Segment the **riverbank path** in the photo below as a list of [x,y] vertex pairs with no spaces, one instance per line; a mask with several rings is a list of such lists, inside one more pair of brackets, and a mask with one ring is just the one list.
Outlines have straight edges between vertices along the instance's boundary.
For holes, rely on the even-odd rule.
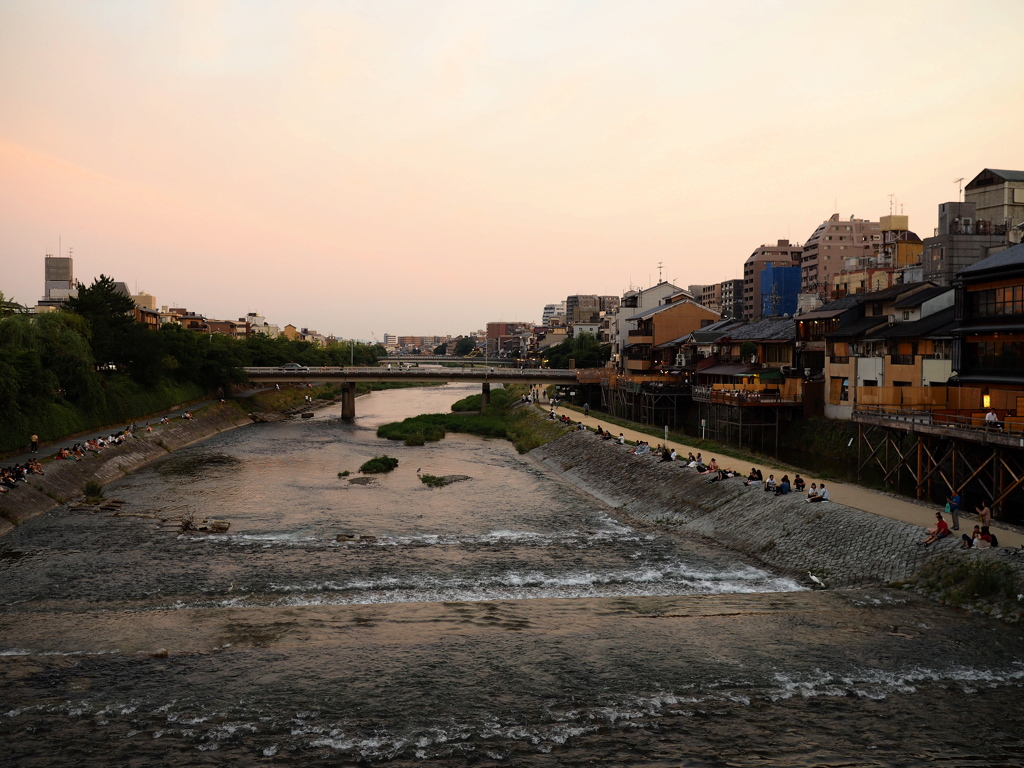
[[[852,484],[825,480],[831,500],[849,507],[922,527],[922,538],[925,528],[934,525],[937,506],[924,504],[887,493]],[[601,425],[617,436],[621,433],[629,442],[644,440],[656,444],[663,443],[664,439],[602,420],[601,415],[592,411],[590,416],[586,416],[579,410],[558,405],[555,410],[557,416],[567,415],[575,424],[581,421],[592,430]],[[1018,547],[1024,545],[1024,533],[993,520],[991,527],[998,538],[1001,547]],[[780,463],[767,463],[762,460],[753,463],[766,477],[770,473],[778,477],[786,473],[793,473],[797,468]],[[966,510],[960,515],[960,533],[970,534],[977,521],[977,516]],[[667,445],[684,455],[706,451],[684,443],[670,440]],[[749,470],[748,466],[739,464],[739,460],[730,457],[718,464],[724,467],[729,466],[745,475]],[[821,483],[820,479],[801,471],[808,486],[813,482]],[[550,403],[544,401],[536,405],[546,412],[550,411]],[[713,457],[709,454],[705,458],[708,462]]]

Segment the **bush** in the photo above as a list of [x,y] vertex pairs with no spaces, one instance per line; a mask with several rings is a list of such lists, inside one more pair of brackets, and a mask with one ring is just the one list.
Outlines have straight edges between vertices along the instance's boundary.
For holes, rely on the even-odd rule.
[[436,476],[429,474],[422,474],[420,477],[421,482],[432,488],[437,487],[442,487],[448,484],[444,477]]
[[103,489],[101,484],[94,480],[90,480],[85,483],[85,494],[88,499],[93,499],[97,500],[103,498]]
[[394,470],[399,465],[399,460],[386,455],[382,455],[367,461],[360,468],[360,472],[366,474],[375,474],[386,473]]
[[918,584],[927,591],[935,593],[945,601],[955,605],[978,601],[1017,603],[1017,595],[1021,590],[1020,576],[1010,564],[986,558],[947,557],[939,558],[923,567],[917,579]]

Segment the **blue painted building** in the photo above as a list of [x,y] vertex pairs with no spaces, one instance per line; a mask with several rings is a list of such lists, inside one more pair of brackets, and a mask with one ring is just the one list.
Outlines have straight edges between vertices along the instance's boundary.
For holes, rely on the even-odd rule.
[[761,296],[761,316],[767,318],[795,314],[797,306],[798,295],[801,289],[802,273],[801,266],[768,266],[760,272]]

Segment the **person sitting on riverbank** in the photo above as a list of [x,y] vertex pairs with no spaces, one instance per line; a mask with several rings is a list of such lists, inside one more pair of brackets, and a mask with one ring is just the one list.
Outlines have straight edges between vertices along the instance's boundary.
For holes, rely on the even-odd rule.
[[716,471],[716,476],[711,478],[706,482],[714,482],[728,479],[739,476],[740,474],[730,469],[720,469]]
[[829,493],[822,482],[817,491],[817,494],[813,497],[808,494],[807,502],[827,502],[829,499]]
[[807,493],[807,499],[809,500],[812,498],[817,497],[818,493],[818,488],[816,483],[812,482],[811,486]]
[[804,492],[805,488],[805,482],[798,472],[794,477],[793,484],[793,491],[800,493]]
[[775,492],[776,496],[780,495],[784,495],[790,493],[791,489],[790,481],[788,475],[783,475]]
[[712,458],[708,465],[704,470],[699,472],[699,474],[717,474],[719,470],[719,467],[715,458]]
[[774,492],[777,487],[777,482],[773,474],[770,474],[768,479],[764,483],[764,490],[767,492]]
[[933,528],[928,528],[926,532],[928,535],[926,539],[917,544],[927,546],[950,535],[949,527],[943,518],[941,512],[935,512],[936,524]]
[[579,423],[578,421],[577,428],[576,426],[577,431],[586,431],[586,427],[581,420]]
[[661,462],[669,462],[674,460],[672,454],[675,452],[670,450],[667,446],[663,449],[661,456]]
[[649,444],[645,441],[641,441],[636,448],[635,455],[646,455],[650,453],[650,448]]
[[604,436],[604,432],[601,426],[599,425],[598,425],[595,431],[595,435],[598,437],[602,437]]
[[981,504],[976,507],[976,511],[980,525],[981,534],[990,534],[990,527],[992,514],[991,509],[986,500],[982,500]]
[[983,538],[983,534],[981,533],[980,526],[976,525],[971,535],[963,534],[961,538],[962,539],[961,548],[966,549],[977,548],[975,549],[991,548],[991,542],[990,537]]
[[620,432],[620,434],[616,442],[620,445],[624,445],[625,443],[625,439],[624,434]]

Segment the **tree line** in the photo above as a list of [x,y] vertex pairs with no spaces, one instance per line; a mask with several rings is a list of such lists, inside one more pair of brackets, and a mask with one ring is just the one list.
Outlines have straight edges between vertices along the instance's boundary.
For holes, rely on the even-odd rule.
[[128,420],[244,382],[244,366],[277,366],[293,361],[309,366],[374,365],[386,352],[381,345],[342,343],[322,347],[314,343],[256,334],[245,339],[191,331],[170,323],[155,331],[136,321],[134,300],[116,290],[114,279],[102,275],[89,286],[80,286],[77,297],[68,300],[59,311],[34,315],[18,313],[0,298],[4,310],[0,319],[0,412],[6,415],[0,423],[0,451],[19,448],[33,432],[45,440]]

